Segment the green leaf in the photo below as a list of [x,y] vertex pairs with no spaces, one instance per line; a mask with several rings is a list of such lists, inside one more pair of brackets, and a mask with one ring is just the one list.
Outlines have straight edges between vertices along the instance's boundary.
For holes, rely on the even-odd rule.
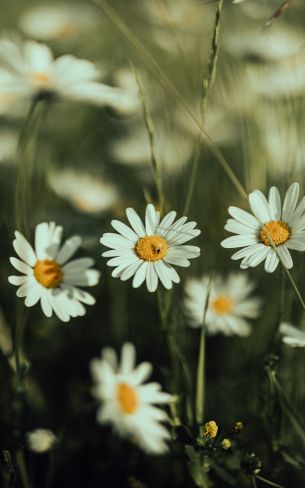
[[192,446],[188,445],[184,448],[188,458],[188,464],[190,471],[191,476],[196,486],[203,488],[210,488],[212,485],[204,469],[203,460],[202,455],[198,452],[192,447]]

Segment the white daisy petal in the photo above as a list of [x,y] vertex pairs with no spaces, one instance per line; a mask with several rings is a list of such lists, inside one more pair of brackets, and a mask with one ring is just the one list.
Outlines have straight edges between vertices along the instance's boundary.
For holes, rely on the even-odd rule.
[[249,198],[249,203],[252,211],[257,219],[262,223],[272,220],[270,209],[267,201],[266,198],[261,191],[257,190],[253,191],[255,192],[250,193]]
[[277,256],[275,252],[271,247],[265,261],[265,270],[270,273],[274,272],[279,262],[279,258]]
[[136,260],[138,261],[134,262],[126,267],[126,268],[122,273],[119,278],[123,281],[125,281],[129,279],[134,275],[141,265],[143,263],[139,260]]
[[145,236],[146,232],[145,233],[145,228],[140,218],[136,212],[131,208],[127,208],[126,210],[126,214],[130,224],[138,236],[141,237]]
[[147,262],[143,262],[140,266],[135,273],[133,280],[132,285],[134,288],[137,288],[142,285],[145,280],[146,276],[147,268],[149,265],[149,263]]
[[63,266],[62,269],[64,273],[72,272],[77,271],[82,271],[94,265],[94,260],[90,258],[80,258],[71,261]]
[[37,260],[36,256],[32,247],[20,232],[16,231],[15,232],[16,239],[13,242],[13,246],[16,252],[20,258],[21,260],[25,261],[25,263],[32,267],[34,266]]
[[8,278],[8,282],[13,285],[18,286],[22,285],[23,284],[28,282],[28,276],[9,276]]
[[118,232],[124,237],[130,240],[135,244],[138,239],[138,235],[129,227],[125,224],[117,220],[112,220],[111,224],[114,229]]
[[284,246],[278,246],[277,249],[282,262],[287,269],[291,269],[293,267],[293,263],[289,250]]
[[269,206],[272,220],[280,220],[282,211],[281,210],[281,200],[279,192],[277,188],[275,187],[271,187],[269,193]]
[[291,238],[285,244],[287,248],[294,250],[301,251],[305,251],[305,241],[302,241],[296,238]]
[[155,270],[154,263],[149,263],[149,264],[146,270],[146,283],[148,291],[152,292],[156,291],[158,283],[158,276]]
[[47,290],[43,293],[42,294],[40,300],[42,310],[46,317],[51,317],[53,313],[53,311],[52,307],[50,303],[48,290]]
[[136,358],[136,351],[134,345],[131,343],[125,343],[122,348],[121,357],[121,362],[120,373],[123,375],[127,375],[134,369]]
[[36,281],[34,277],[27,277],[27,279],[18,289],[16,293],[18,297],[25,297],[30,293],[31,293],[32,288],[36,286]]
[[[233,219],[228,219],[225,225],[224,229],[229,232],[231,232],[237,234],[244,234],[249,235],[249,230],[250,232],[249,226],[247,226]],[[253,234],[253,236],[256,231],[256,229],[255,229],[252,230]]]
[[154,207],[152,204],[148,204],[146,208],[145,218],[145,222],[146,234],[147,236],[155,234],[156,228],[159,222],[158,223],[160,216],[159,212],[156,212]]
[[251,235],[239,235],[235,236],[232,236],[225,239],[221,242],[221,246],[227,248],[231,248],[249,246],[256,244],[257,240],[255,236]]
[[74,255],[77,250],[81,245],[82,243],[82,239],[78,236],[74,236],[66,241],[63,246],[60,250],[57,256],[57,261],[60,265],[64,264],[69,260],[72,255]]
[[287,222],[291,217],[293,214],[294,210],[296,206],[299,195],[299,184],[297,183],[293,183],[289,188],[287,191],[284,201],[283,206],[283,211],[282,216],[283,220]]
[[33,275],[33,269],[25,263],[16,258],[12,257],[10,259],[11,264],[20,272],[22,273],[30,276]]
[[42,295],[43,290],[41,286],[37,282],[37,284],[32,286],[31,290],[28,292],[24,302],[27,307],[30,307],[36,304],[40,299]]
[[256,218],[249,213],[237,207],[231,206],[228,209],[229,214],[235,219],[242,224],[253,229],[257,229],[257,228],[260,224]]
[[124,237],[118,235],[113,233],[105,233],[101,239],[100,238],[100,242],[104,245],[108,247],[112,247],[116,249],[133,249],[134,247],[134,243]]
[[172,287],[172,282],[170,277],[170,273],[168,273],[168,268],[170,268],[170,265],[161,261],[159,261],[154,264],[155,271],[157,272],[159,278],[163,285],[166,289],[171,289]]

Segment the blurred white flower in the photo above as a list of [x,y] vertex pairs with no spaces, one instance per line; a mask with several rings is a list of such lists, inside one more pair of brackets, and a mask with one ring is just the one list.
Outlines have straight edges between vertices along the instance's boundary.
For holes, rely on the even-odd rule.
[[136,82],[135,77],[130,69],[126,68],[121,68],[115,72],[113,79],[115,86],[118,86],[126,95],[119,106],[116,108],[120,113],[128,115],[137,112],[141,110],[141,103],[139,98],[138,87]]
[[66,200],[74,207],[81,212],[89,214],[97,214],[111,210],[120,202],[120,198],[118,190],[115,185],[104,180],[100,177],[94,177],[85,172],[81,172],[70,169],[64,170],[53,170],[49,173],[48,178],[49,185],[57,195]]
[[160,214],[151,203],[146,206],[145,226],[137,213],[131,208],[127,208],[126,214],[132,229],[122,222],[115,220],[111,222],[112,227],[119,233],[105,233],[100,240],[103,245],[112,249],[104,252],[102,256],[111,258],[106,264],[115,267],[112,277],[118,277],[123,281],[127,280],[133,276],[132,286],[137,289],[145,280],[148,291],[155,292],[158,286],[158,279],[166,289],[172,289],[172,283],[180,283],[180,278],[172,265],[187,267],[191,264],[189,260],[200,256],[200,248],[196,246],[182,245],[202,233],[196,227],[196,222],[186,222],[188,217],[183,217],[174,222],[176,215],[176,211],[171,211],[160,221]]
[[52,431],[48,429],[38,428],[26,434],[27,441],[28,447],[31,451],[38,453],[44,453],[52,449],[56,441],[56,437]]
[[[225,279],[218,275],[214,277],[211,284],[209,300],[205,318],[205,325],[209,334],[222,333],[227,336],[236,335],[244,337],[250,335],[251,329],[248,319],[256,318],[260,312],[261,299],[249,296],[255,286],[244,273],[232,273]],[[202,325],[205,305],[209,288],[209,276],[205,275],[200,279],[192,278],[187,280],[185,288],[186,293],[185,304],[190,326],[195,327],[199,327]]]
[[40,40],[51,41],[66,41],[73,40],[83,35],[95,26],[96,22],[96,17],[91,9],[89,4],[85,6],[76,2],[68,4],[52,3],[44,5],[37,5],[27,10],[21,17],[19,23],[22,31],[29,36]]
[[94,63],[68,55],[62,55],[55,60],[49,46],[31,41],[26,41],[22,44],[3,38],[0,42],[0,95],[4,97],[13,95],[20,99],[31,97],[52,96],[88,102],[98,105],[107,105],[118,108],[126,96],[121,89],[108,86],[96,81],[100,74]]
[[286,344],[292,347],[305,347],[305,332],[299,329],[288,323],[282,322],[284,323],[281,323],[279,331],[282,336],[282,341]]
[[270,273],[275,271],[279,262],[279,257],[271,245],[267,233],[272,240],[285,267],[289,269],[293,267],[293,262],[289,250],[305,251],[305,196],[297,206],[299,195],[299,183],[293,183],[288,189],[282,207],[280,193],[276,187],[270,187],[268,202],[262,191],[256,190],[249,195],[249,202],[253,215],[237,207],[229,207],[228,211],[233,218],[228,220],[225,226],[226,230],[237,235],[229,237],[222,241],[221,245],[226,248],[243,248],[231,256],[232,260],[242,259],[240,267],[244,269],[256,266],[265,260],[265,270]]
[[35,253],[32,247],[20,232],[16,231],[13,245],[16,252],[21,260],[11,256],[10,262],[22,275],[8,277],[9,282],[18,287],[17,297],[25,297],[25,304],[28,308],[34,305],[40,300],[42,311],[47,317],[51,317],[54,310],[58,318],[64,322],[68,322],[71,317],[83,316],[86,312],[83,304],[92,305],[96,302],[93,296],[79,288],[79,286],[93,286],[98,283],[100,274],[96,269],[89,269],[95,262],[90,258],[80,258],[67,262],[80,246],[82,241],[79,236],[74,236],[69,239],[60,247],[63,228],[52,223],[42,223],[36,226],[35,239]]
[[144,362],[135,367],[136,359],[136,353],[134,345],[130,343],[125,343],[122,348],[120,364],[113,348],[106,348],[102,350],[101,358],[94,358],[90,364],[92,374],[95,385],[93,391],[94,396],[102,403],[97,412],[97,422],[102,423],[110,423],[119,434],[128,437],[142,449],[151,454],[161,454],[167,451],[166,441],[170,439],[169,431],[160,423],[168,420],[168,415],[153,404],[167,404],[174,400],[170,394],[161,391],[161,385],[155,382],[143,384],[152,373],[152,365],[148,362]]
[[[162,170],[170,174],[178,173],[190,160],[194,150],[194,140],[184,131],[176,128],[171,130],[165,127],[161,129],[161,125],[157,123],[158,127],[155,133],[155,150]],[[117,140],[112,143],[110,150],[113,156],[118,162],[132,166],[138,166],[150,168],[151,160],[151,150],[147,131],[143,124],[144,123],[129,125],[127,134],[122,136]]]

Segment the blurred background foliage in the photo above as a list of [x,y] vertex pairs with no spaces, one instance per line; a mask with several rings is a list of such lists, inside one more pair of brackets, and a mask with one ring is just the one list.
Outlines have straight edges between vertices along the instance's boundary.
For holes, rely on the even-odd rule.
[[[172,443],[170,454],[151,459],[107,429],[96,425],[88,363],[107,344],[119,349],[123,341],[132,340],[136,345],[140,360],[150,360],[154,366],[154,376],[169,391],[179,387],[183,411],[186,391],[183,376],[170,368],[165,335],[161,329],[155,297],[143,289],[133,290],[130,283],[114,280],[101,255],[100,236],[109,230],[111,218],[124,219],[125,207],[132,206],[143,215],[146,199],[157,203],[157,195],[151,167],[148,138],[131,66],[135,66],[155,128],[156,150],[161,164],[166,209],[183,213],[192,164],[199,138],[198,130],[175,98],[166,91],[147,67],[147,62],[117,30],[96,3],[68,1],[55,2],[2,0],[1,35],[14,35],[46,42],[57,55],[69,53],[95,62],[101,69],[103,81],[114,86],[126,86],[134,96],[134,105],[123,111],[64,101],[51,106],[40,135],[38,163],[42,168],[42,176],[34,188],[29,188],[35,203],[29,216],[32,232],[40,221],[53,221],[64,226],[66,237],[77,233],[84,237],[83,253],[91,255],[102,273],[100,284],[93,292],[98,301],[84,317],[75,319],[68,325],[44,317],[39,307],[28,310],[24,352],[28,367],[26,405],[22,420],[24,433],[41,425],[51,429],[63,438],[56,462],[54,487],[91,486],[170,487],[194,486],[189,473],[182,440]],[[205,128],[222,151],[248,192],[276,185],[283,192],[293,180],[303,183],[305,158],[304,125],[305,96],[304,1],[296,0],[267,28],[265,23],[280,5],[280,0],[245,0],[238,5],[225,0],[220,23],[220,44],[216,77],[209,95]],[[206,420],[215,419],[225,431],[238,419],[246,425],[241,438],[246,450],[261,457],[263,475],[286,486],[304,487],[304,433],[299,432],[287,408],[268,380],[269,356],[279,316],[280,290],[280,270],[268,276],[260,266],[249,272],[256,283],[256,294],[263,298],[263,314],[253,324],[253,333],[247,338],[215,336],[207,339],[206,378]],[[156,60],[199,118],[202,85],[210,55],[217,2],[201,0],[112,0],[111,5]],[[191,373],[191,392],[194,400],[199,338],[199,331],[188,327],[182,305],[184,277],[215,271],[225,275],[239,266],[219,244],[226,234],[224,230],[228,204],[248,208],[204,142],[200,150],[197,176],[188,217],[197,221],[202,233],[198,240],[203,255],[188,269],[181,272],[181,284],[174,288],[172,314],[175,334]],[[9,261],[15,227],[13,207],[17,165],[16,151],[18,138],[28,107],[19,105],[6,108],[0,97],[0,203],[1,249],[0,302],[3,315],[1,319],[1,444],[3,449],[12,449],[10,417],[12,365],[7,359],[10,347],[7,331],[14,323],[19,303],[6,277],[12,272]],[[277,369],[279,381],[294,409],[303,416],[305,407],[304,351],[281,346],[278,351]],[[53,37],[44,39],[50,13],[40,13],[37,32],[31,32],[26,20],[31,10],[51,6],[69,9],[70,25]],[[287,282],[283,319],[304,328],[304,315],[290,286]],[[43,487],[49,461],[48,455],[38,456],[27,453],[29,469],[37,487]],[[304,294],[304,257],[296,253],[293,276]],[[88,187],[76,182],[73,197],[68,198],[73,175],[89,178]],[[100,205],[87,197],[94,192],[109,195]],[[228,482],[211,473],[216,487],[229,486]],[[247,477],[235,478],[236,486],[251,486]],[[2,460],[2,484],[7,480],[7,468]],[[66,170],[66,180],[60,181]]]

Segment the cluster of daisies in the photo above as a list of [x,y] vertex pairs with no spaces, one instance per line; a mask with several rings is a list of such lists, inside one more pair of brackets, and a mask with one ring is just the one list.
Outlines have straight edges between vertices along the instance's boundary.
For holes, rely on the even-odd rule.
[[[81,237],[73,236],[61,244],[63,228],[52,222],[36,225],[34,249],[20,232],[16,231],[13,245],[18,257],[10,257],[11,264],[22,274],[9,277],[9,283],[18,286],[17,296],[25,298],[25,305],[31,307],[39,301],[44,314],[50,318],[53,313],[64,322],[85,314],[84,305],[94,305],[95,298],[81,288],[97,285],[101,273],[93,268],[93,259],[86,257],[71,259],[81,245]],[[108,248],[102,255],[110,259],[106,263],[113,268],[112,276],[124,281],[132,278],[132,287],[137,288],[145,282],[149,292],[156,292],[159,282],[168,290],[181,280],[174,266],[188,267],[191,259],[200,256],[200,248],[186,243],[201,233],[194,222],[188,222],[186,217],[176,218],[176,211],[171,211],[162,218],[153,205],[147,204],[144,222],[133,208],[127,208],[126,213],[130,226],[117,220],[112,220],[111,225],[118,232],[102,234],[101,243]],[[95,383],[93,394],[101,404],[98,410],[97,419],[99,423],[110,423],[122,434],[127,436],[145,450],[152,453],[166,452],[169,433],[162,423],[169,420],[168,415],[153,404],[167,404],[175,400],[172,395],[162,392],[159,383],[144,383],[152,372],[152,364],[145,362],[135,367],[135,347],[128,343],[123,346],[120,364],[113,349],[103,349],[101,358],[91,361],[91,371]],[[266,272],[274,272],[280,260],[288,268],[293,267],[289,249],[305,251],[305,197],[298,203],[299,185],[295,183],[289,187],[282,206],[278,190],[274,186],[270,189],[268,201],[260,191],[255,191],[248,196],[252,214],[235,207],[229,207],[229,213],[233,218],[227,221],[225,229],[236,234],[222,241],[222,246],[243,248],[233,255],[232,259],[242,258],[241,268],[254,267],[264,260]],[[251,329],[248,319],[256,318],[260,314],[261,300],[252,296],[253,284],[243,272],[229,274],[225,279],[221,276],[192,278],[186,282],[185,306],[190,326],[199,327],[205,326],[208,332],[244,336],[248,335]],[[295,347],[304,347],[304,334],[289,324],[282,324],[281,332],[286,343]]]

